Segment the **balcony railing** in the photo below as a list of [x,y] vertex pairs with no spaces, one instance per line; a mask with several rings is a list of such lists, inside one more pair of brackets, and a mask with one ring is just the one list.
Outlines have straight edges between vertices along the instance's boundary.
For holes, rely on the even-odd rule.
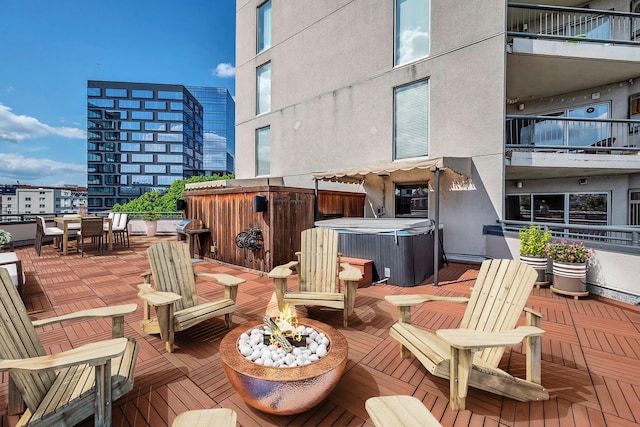
[[505,146],[507,151],[539,151],[603,154],[640,154],[640,120],[577,118],[549,116],[506,115],[506,122]]
[[528,4],[508,2],[507,35],[511,37],[524,37],[528,38],[562,40],[571,43],[588,43],[626,45],[640,45],[640,14],[624,12]]
[[528,225],[540,226],[543,230],[552,232],[552,239],[557,240],[584,241],[587,246],[594,248],[601,248],[628,253],[637,253],[640,248],[640,227],[626,226],[593,226],[582,224],[557,224],[541,222],[529,222],[510,220],[500,220],[499,223],[501,224],[504,231],[517,232]]

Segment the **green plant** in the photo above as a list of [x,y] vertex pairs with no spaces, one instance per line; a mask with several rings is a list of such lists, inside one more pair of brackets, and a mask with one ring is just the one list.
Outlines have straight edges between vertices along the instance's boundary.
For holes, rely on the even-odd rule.
[[158,212],[152,211],[149,211],[142,213],[141,218],[142,220],[147,221],[156,221],[160,219],[160,213]]
[[551,231],[543,231],[542,227],[530,225],[519,231],[520,241],[520,254],[526,256],[531,256],[542,257],[546,256],[546,248],[551,236]]
[[563,241],[550,244],[547,247],[547,255],[554,261],[566,263],[585,263],[593,254],[593,250],[586,247],[582,242],[576,243],[569,243],[563,240]]
[[2,245],[10,243],[12,239],[12,235],[8,232],[4,230],[0,230],[0,245]]

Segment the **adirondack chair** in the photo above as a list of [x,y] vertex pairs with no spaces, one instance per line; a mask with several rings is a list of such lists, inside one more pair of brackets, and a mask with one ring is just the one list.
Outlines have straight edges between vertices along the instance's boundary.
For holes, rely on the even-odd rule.
[[[6,269],[0,268],[0,316],[3,320],[0,324],[0,372],[9,372],[8,403],[7,413],[13,415],[24,412],[17,425],[26,426],[76,425],[94,414],[96,426],[110,426],[112,402],[131,390],[138,346],[135,340],[122,338],[124,331],[124,315],[135,312],[137,305],[133,304],[86,310],[53,318],[31,322],[23,304]],[[46,354],[37,334],[35,328],[63,321],[97,317],[111,318],[113,323],[112,339],[89,344],[53,355]]]
[[[231,328],[232,322],[232,313],[236,310],[237,289],[238,285],[247,281],[225,274],[195,273],[187,244],[179,241],[157,243],[148,248],[147,252],[152,271],[142,274],[145,283],[138,286],[140,290],[138,296],[144,301],[144,309],[141,327],[144,332],[150,334],[159,334],[164,341],[167,352],[174,352],[174,335],[176,331],[181,331],[214,317],[224,315],[226,328]],[[196,288],[196,277],[214,279],[216,283],[224,286],[225,290],[224,298],[218,301],[199,303]],[[154,306],[157,318],[150,318],[150,306]],[[155,291],[151,285],[151,276],[155,284]]]
[[[400,356],[407,359],[412,352],[433,375],[450,380],[450,407],[455,410],[464,409],[468,386],[503,395],[520,401],[545,400],[549,398],[548,392],[541,384],[541,336],[545,333],[540,327],[542,315],[525,307],[526,301],[536,281],[537,273],[533,268],[515,260],[488,260],[483,262],[470,297],[443,297],[428,295],[387,295],[385,299],[398,307],[399,319],[390,329],[390,335],[400,342]],[[430,301],[448,301],[468,304],[462,320],[458,329],[440,329],[434,333],[411,324],[411,307]],[[506,347],[520,344],[525,338],[526,362],[526,379],[517,378],[497,367]],[[515,327],[523,309],[526,313],[526,326]]]
[[[301,242],[301,252],[296,253],[298,260],[274,268],[268,275],[274,280],[276,298],[281,311],[286,304],[294,306],[298,305],[321,306],[339,309],[344,311],[343,324],[346,328],[348,324],[348,317],[353,313],[358,282],[362,277],[361,272],[347,263],[341,263],[340,258],[342,254],[338,253],[338,233],[334,230],[323,228],[314,228],[302,231]],[[295,269],[298,274],[298,289],[295,293],[287,290],[287,279]],[[340,280],[344,282],[344,288],[340,289]],[[338,274],[338,266],[341,270]]]

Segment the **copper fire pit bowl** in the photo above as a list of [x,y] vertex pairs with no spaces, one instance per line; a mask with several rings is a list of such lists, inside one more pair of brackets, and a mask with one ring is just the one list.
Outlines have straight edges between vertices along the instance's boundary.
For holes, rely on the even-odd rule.
[[246,359],[238,350],[238,343],[240,335],[245,332],[249,333],[252,329],[263,325],[262,321],[249,322],[230,331],[222,340],[220,346],[220,355],[223,368],[232,386],[249,405],[261,411],[277,415],[290,415],[303,412],[322,402],[332,391],[341,377],[346,365],[348,350],[347,341],[341,333],[329,325],[309,319],[299,319],[299,324],[314,328],[318,333],[323,332],[330,341],[329,353],[318,361],[304,366],[288,368],[284,367],[267,367]]

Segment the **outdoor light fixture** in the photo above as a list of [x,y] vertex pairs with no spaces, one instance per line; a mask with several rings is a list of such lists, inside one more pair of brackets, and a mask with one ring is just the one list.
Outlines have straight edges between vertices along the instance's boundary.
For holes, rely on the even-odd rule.
[[521,181],[517,181],[515,184],[516,188],[520,189],[523,188],[523,183]]
[[579,184],[581,185],[585,185],[587,184],[587,180],[586,178],[583,178],[579,179]]

